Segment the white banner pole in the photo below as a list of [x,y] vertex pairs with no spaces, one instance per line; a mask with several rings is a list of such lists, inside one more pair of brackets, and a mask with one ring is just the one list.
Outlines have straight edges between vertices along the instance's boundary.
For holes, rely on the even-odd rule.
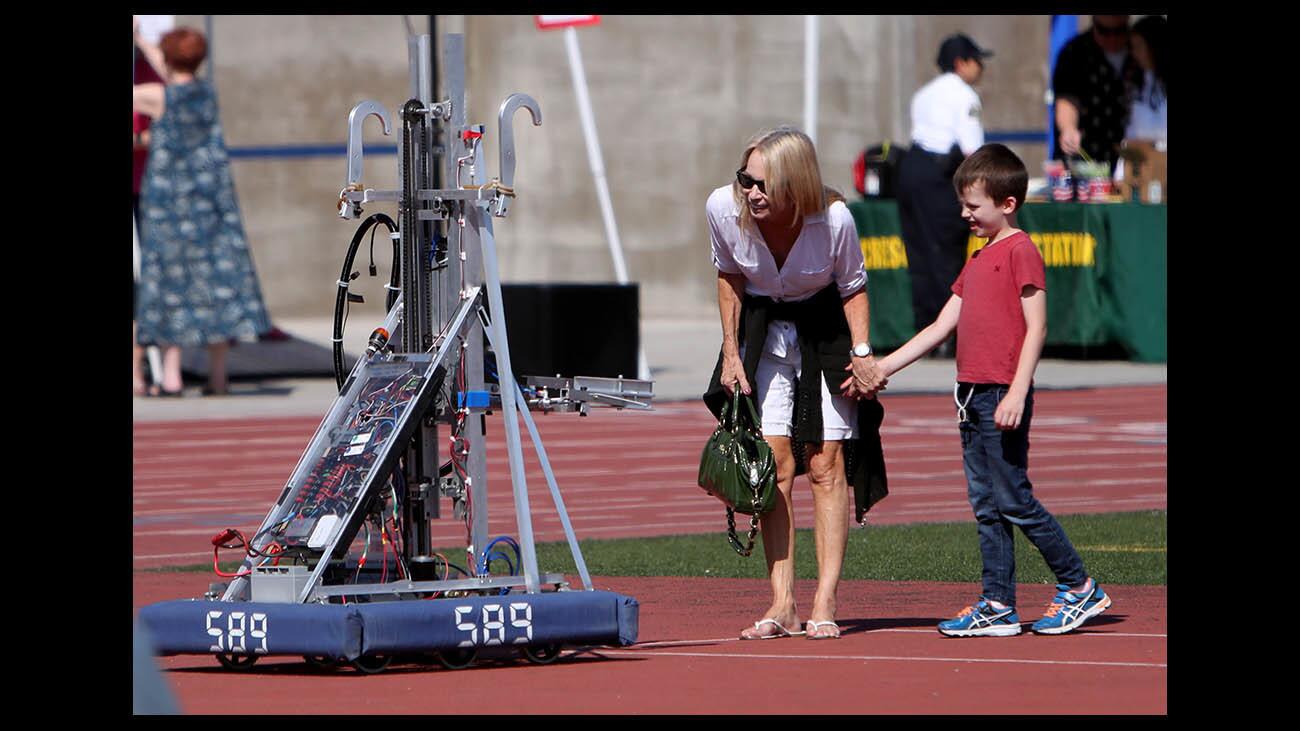
[[[588,92],[585,74],[581,59],[576,32],[572,25],[565,28],[565,39],[574,87],[578,100],[579,111],[591,170],[595,183],[608,243],[617,279],[620,284],[627,284],[628,277],[617,230]],[[638,379],[649,380],[650,374],[643,347],[638,340]]]
[[805,15],[805,45],[804,68],[805,72],[804,115],[804,130],[815,145],[817,140],[818,75],[819,45],[819,15]]

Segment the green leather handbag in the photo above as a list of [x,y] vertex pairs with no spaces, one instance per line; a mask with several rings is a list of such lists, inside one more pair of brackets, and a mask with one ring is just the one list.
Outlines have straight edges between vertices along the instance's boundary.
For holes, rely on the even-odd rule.
[[[777,493],[775,460],[772,450],[762,436],[757,413],[751,397],[741,395],[740,388],[735,388],[730,406],[724,408],[720,422],[703,449],[698,476],[698,485],[726,505],[729,544],[742,556],[751,556],[760,517],[775,508]],[[751,516],[747,547],[741,544],[736,533],[734,516],[737,512]],[[748,412],[742,414],[740,405],[743,400]]]

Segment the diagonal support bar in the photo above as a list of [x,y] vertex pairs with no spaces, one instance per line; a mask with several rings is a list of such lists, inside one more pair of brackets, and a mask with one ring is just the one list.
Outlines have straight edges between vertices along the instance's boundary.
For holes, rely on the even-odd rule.
[[517,389],[504,384],[516,384],[511,365],[495,246],[490,216],[476,206],[471,209],[473,218],[477,219],[483,255],[483,262],[489,306],[493,315],[488,331],[495,348],[499,381],[503,386],[500,391],[519,538],[525,575],[527,593],[534,594],[540,591],[537,562],[518,422],[515,414],[518,406]]

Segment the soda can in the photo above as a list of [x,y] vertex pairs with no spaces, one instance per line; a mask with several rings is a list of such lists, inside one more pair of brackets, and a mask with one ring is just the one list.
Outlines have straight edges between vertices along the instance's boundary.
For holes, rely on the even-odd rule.
[[1083,179],[1078,180],[1076,188],[1077,194],[1076,198],[1078,202],[1088,202],[1090,199],[1089,193],[1090,189],[1090,181]]
[[1074,199],[1074,193],[1073,182],[1068,169],[1063,171],[1060,175],[1053,178],[1052,193],[1053,200],[1057,202],[1068,202]]

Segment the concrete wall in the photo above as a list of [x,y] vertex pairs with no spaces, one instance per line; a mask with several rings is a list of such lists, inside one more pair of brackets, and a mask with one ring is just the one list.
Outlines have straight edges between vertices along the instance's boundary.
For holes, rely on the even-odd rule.
[[[803,16],[603,16],[598,26],[579,29],[581,50],[613,205],[630,277],[641,284],[643,313],[652,316],[713,316],[716,292],[702,210],[709,191],[730,181],[746,138],[763,127],[803,123]],[[505,96],[518,90],[532,95],[542,107],[544,124],[535,128],[519,113],[515,127],[518,158],[512,214],[496,224],[503,278],[509,281],[615,281],[590,171],[562,31],[538,31],[531,16],[438,16],[439,31],[465,33],[469,118],[488,125],[488,176],[498,174],[495,113]],[[909,96],[938,72],[934,60],[940,39],[961,30],[994,52],[980,86],[986,130],[1044,130],[1048,16],[822,16],[820,28],[819,157],[827,182],[854,198],[850,164],[861,148],[886,138],[907,142]],[[345,143],[347,113],[360,99],[377,99],[394,112],[408,97],[406,27],[401,16],[214,16],[213,64],[229,146]],[[337,157],[236,160],[234,172],[250,242],[273,317],[328,316],[332,307],[342,257],[356,225],[338,220],[333,206],[346,175],[346,160]],[[368,157],[364,182],[375,188],[396,188],[396,157]],[[1011,145],[1037,175],[1046,154],[1041,144]],[[382,282],[363,276],[363,283],[369,300],[380,299]],[[370,120],[365,140],[393,145]],[[203,29],[205,16],[177,16],[177,22]],[[428,16],[409,16],[416,33],[428,32]],[[376,246],[381,276],[389,264]],[[367,208],[395,214],[392,204]]]

